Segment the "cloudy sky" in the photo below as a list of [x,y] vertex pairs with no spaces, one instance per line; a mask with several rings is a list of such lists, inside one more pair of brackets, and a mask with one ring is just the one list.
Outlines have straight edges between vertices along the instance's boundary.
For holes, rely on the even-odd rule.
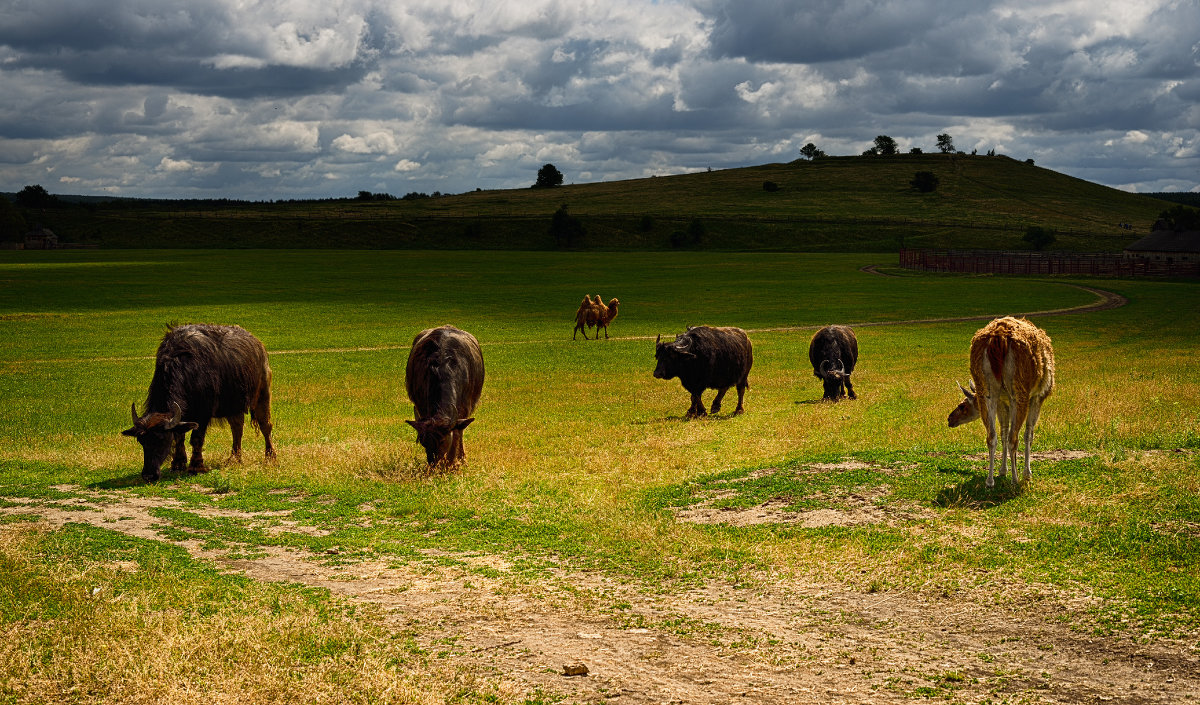
[[555,163],[571,184],[794,160],[807,141],[832,154],[860,154],[880,133],[892,136],[905,151],[914,146],[933,152],[938,133],[949,132],[958,150],[992,150],[1096,182],[1134,191],[1200,191],[1200,0],[169,0],[0,0],[0,192],[39,183],[52,193],[265,199],[466,190],[528,186],[543,163]]

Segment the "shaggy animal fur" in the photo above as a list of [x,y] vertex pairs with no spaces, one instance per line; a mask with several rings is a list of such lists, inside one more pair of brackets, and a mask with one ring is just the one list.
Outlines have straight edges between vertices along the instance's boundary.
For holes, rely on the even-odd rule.
[[1051,340],[1045,332],[1025,319],[1005,317],[993,321],[977,332],[972,340],[970,352],[971,388],[962,390],[964,399],[948,418],[948,425],[953,428],[981,417],[986,429],[989,454],[988,488],[993,487],[997,430],[994,422],[999,421],[999,433],[1002,441],[1000,469],[1002,475],[1010,462],[1012,482],[1018,484],[1016,455],[1022,424],[1025,428],[1024,445],[1024,481],[1031,480],[1030,456],[1035,428],[1043,402],[1052,394],[1055,382],[1055,364]]
[[831,325],[821,329],[811,338],[809,354],[814,376],[823,381],[823,400],[836,401],[848,395],[850,399],[857,399],[852,383],[851,376],[858,360],[858,347],[856,337],[850,327],[839,325]]
[[575,318],[575,328],[573,332],[573,340],[577,340],[576,335],[582,331],[586,341],[588,338],[586,329],[595,326],[597,322],[597,313],[596,304],[600,302],[600,298],[598,294],[594,302],[590,295],[585,295],[576,313]]
[[[173,327],[168,330],[158,348],[154,374],[148,391],[144,413],[139,417],[135,404],[131,408],[134,426],[121,433],[136,438],[144,450],[143,478],[150,482],[159,479],[161,466],[174,448],[171,470],[180,471],[186,468],[194,473],[207,471],[202,453],[206,430],[213,419],[224,419],[229,423],[233,438],[232,457],[240,461],[245,412],[249,411],[252,424],[264,435],[266,459],[275,458],[271,437],[272,431],[270,397],[271,372],[264,346],[256,337],[238,326],[196,324]],[[189,465],[184,447],[184,437],[189,430],[191,434],[192,457]]]
[[406,365],[406,390],[414,406],[415,420],[405,421],[417,431],[417,441],[424,447],[430,467],[440,464],[455,468],[467,458],[463,442],[463,430],[474,421],[473,414],[480,399],[484,382],[484,364],[478,341],[471,334],[447,324],[439,328],[423,330],[414,340]]
[[618,312],[619,300],[615,297],[610,300],[607,305],[601,303],[599,295],[597,295],[597,310],[596,337],[598,340],[600,329],[604,328],[605,339],[609,339],[608,332],[608,326],[616,317]]
[[672,342],[663,343],[660,335],[656,342],[656,367],[653,377],[666,380],[679,376],[682,386],[691,394],[691,405],[685,417],[693,418],[707,415],[700,396],[707,389],[718,389],[711,407],[711,414],[718,414],[724,396],[730,387],[737,386],[738,402],[734,415],[744,413],[743,400],[745,391],[749,388],[748,375],[753,363],[752,345],[744,330],[734,327],[719,327],[699,326],[689,328]]

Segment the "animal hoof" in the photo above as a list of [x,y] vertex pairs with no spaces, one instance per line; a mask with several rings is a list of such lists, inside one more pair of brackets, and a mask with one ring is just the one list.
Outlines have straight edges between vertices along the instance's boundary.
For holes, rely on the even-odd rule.
[[141,476],[143,480],[149,483],[156,482],[161,478],[158,472],[152,473],[142,472]]
[[209,472],[209,468],[205,465],[199,465],[197,466],[190,466],[188,469],[189,474],[193,475],[207,473]]

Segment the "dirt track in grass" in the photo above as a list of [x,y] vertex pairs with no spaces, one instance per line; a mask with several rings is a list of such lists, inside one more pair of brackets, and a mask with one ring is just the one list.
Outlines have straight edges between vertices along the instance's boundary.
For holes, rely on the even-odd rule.
[[[380,618],[392,629],[409,631],[431,652],[445,651],[519,700],[537,689],[583,703],[845,703],[912,702],[914,697],[957,702],[1148,703],[1200,702],[1200,646],[1163,640],[1144,645],[1126,637],[1100,637],[1070,626],[1094,602],[1087,596],[1014,583],[1001,594],[933,595],[853,592],[841,586],[759,575],[749,587],[714,581],[697,588],[663,593],[636,582],[563,568],[531,585],[512,573],[505,556],[427,553],[425,561],[381,556],[350,564],[336,556],[266,547],[261,557],[249,560],[230,553],[246,549],[204,550],[201,540],[173,541],[196,557],[259,580],[293,582],[326,589],[338,597],[377,606]],[[33,515],[51,529],[74,521],[162,542],[168,521],[151,515],[153,507],[181,506],[171,500],[71,487],[78,499],[44,503],[20,500],[0,513]],[[212,506],[186,510],[208,517],[230,517],[286,531],[316,531],[277,512],[253,513],[225,510],[216,495]],[[585,664],[587,676],[564,676],[564,665]]]

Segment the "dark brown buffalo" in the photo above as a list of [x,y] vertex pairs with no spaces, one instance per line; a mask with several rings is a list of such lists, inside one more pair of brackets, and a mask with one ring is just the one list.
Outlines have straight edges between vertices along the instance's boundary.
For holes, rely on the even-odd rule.
[[434,466],[443,463],[451,467],[461,464],[466,456],[463,444],[463,430],[474,420],[472,416],[481,396],[484,380],[484,364],[478,341],[471,334],[447,324],[439,328],[423,330],[414,340],[406,366],[406,387],[409,398],[413,402],[415,419],[406,421],[417,430],[417,441],[424,447],[429,465]]
[[[145,403],[145,412],[139,417],[135,404],[131,407],[133,426],[121,433],[136,438],[144,450],[143,478],[148,481],[159,480],[161,466],[174,449],[171,469],[175,471],[206,472],[202,451],[206,430],[213,418],[229,422],[233,438],[232,457],[240,461],[245,412],[249,411],[252,422],[264,435],[266,459],[273,459],[270,395],[271,373],[265,348],[259,340],[241,327],[199,324],[171,327],[158,346],[155,368]],[[184,446],[184,437],[189,430],[191,434],[192,457],[189,465]]]
[[857,399],[850,379],[858,358],[858,346],[856,338],[851,328],[843,325],[830,325],[819,330],[811,340],[809,355],[814,375],[823,381],[823,400],[837,401],[848,393],[849,399]]
[[745,332],[738,327],[688,327],[686,333],[678,334],[673,342],[665,343],[657,338],[655,354],[657,361],[654,377],[661,379],[680,378],[682,385],[691,395],[691,405],[686,416],[690,418],[706,416],[701,396],[706,389],[718,389],[711,407],[711,414],[718,413],[724,396],[730,387],[737,386],[738,403],[734,414],[744,413],[743,400],[745,391],[749,388],[748,375],[753,363],[752,345]]

